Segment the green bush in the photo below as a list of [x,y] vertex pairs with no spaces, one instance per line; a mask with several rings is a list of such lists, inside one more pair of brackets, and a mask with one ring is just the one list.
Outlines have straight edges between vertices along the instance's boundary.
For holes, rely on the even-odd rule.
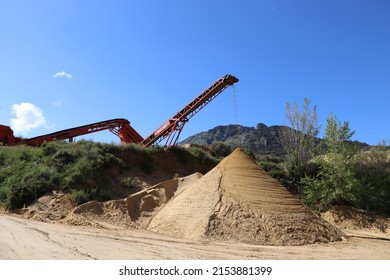
[[9,190],[7,199],[5,203],[7,208],[20,208],[30,203],[42,195],[50,191],[54,188],[51,178],[52,170],[48,167],[40,164],[38,165],[29,163],[24,166],[24,167],[19,170],[14,170],[20,175],[16,176],[12,176],[8,177],[2,185],[4,187]]
[[8,198],[10,195],[10,189],[6,187],[0,187],[0,206],[8,208],[9,203],[8,202]]
[[322,211],[327,209],[334,205],[351,205],[356,206],[359,204],[361,193],[360,185],[355,175],[353,164],[346,162],[339,162],[339,164],[327,161],[323,163],[322,161],[320,170],[315,177],[310,177],[308,176],[302,179],[302,183],[305,187],[305,201],[310,207]]
[[66,143],[62,142],[44,142],[40,148],[41,149],[44,156],[50,156],[57,152],[60,149],[66,145]]
[[73,191],[72,191],[70,196],[72,201],[76,203],[78,205],[88,202],[90,199],[89,193],[88,195],[85,190],[75,190]]
[[357,155],[354,159],[356,173],[356,177],[359,182],[361,193],[360,199],[358,203],[358,207],[368,210],[379,212],[383,214],[390,215],[390,148],[384,145],[380,145],[372,148],[369,151],[363,152]]
[[128,176],[120,179],[120,184],[124,187],[132,189],[140,186],[141,182],[135,177],[134,178],[129,176]]
[[211,155],[217,158],[223,158],[227,156],[233,152],[233,149],[231,145],[220,141],[215,141],[210,147],[211,151]]
[[219,161],[215,158],[210,156],[207,152],[200,148],[196,147],[191,147],[188,149],[191,154],[197,158],[198,158],[201,163],[203,163],[209,160],[210,161],[214,162],[218,162]]

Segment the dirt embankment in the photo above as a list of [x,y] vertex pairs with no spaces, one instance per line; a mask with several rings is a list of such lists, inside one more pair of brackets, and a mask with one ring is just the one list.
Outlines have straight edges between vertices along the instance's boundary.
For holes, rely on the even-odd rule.
[[349,206],[335,206],[330,210],[320,215],[325,220],[337,227],[344,232],[349,236],[375,238],[377,238],[390,241],[390,219],[382,216]]

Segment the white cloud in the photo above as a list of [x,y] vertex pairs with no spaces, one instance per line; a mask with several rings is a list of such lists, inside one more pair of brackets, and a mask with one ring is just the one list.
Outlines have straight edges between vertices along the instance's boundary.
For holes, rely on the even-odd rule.
[[59,100],[56,100],[52,102],[52,105],[56,107],[63,107],[63,102],[60,98]]
[[60,71],[62,72],[58,72],[53,75],[54,78],[65,78],[72,79],[72,74],[68,73],[64,71]]
[[24,136],[31,130],[43,126],[49,128],[50,126],[45,118],[42,110],[33,104],[29,103],[22,103],[18,104],[14,104],[12,107],[12,113],[16,117],[10,120],[12,129],[14,130],[15,134],[21,134]]

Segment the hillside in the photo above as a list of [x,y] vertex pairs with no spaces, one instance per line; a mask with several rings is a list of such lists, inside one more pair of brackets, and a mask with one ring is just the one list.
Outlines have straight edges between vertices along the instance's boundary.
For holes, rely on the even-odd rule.
[[280,131],[283,126],[268,126],[260,122],[256,127],[249,127],[237,125],[218,126],[209,130],[206,132],[202,132],[189,137],[180,143],[182,144],[186,144],[209,145],[217,141],[228,143],[234,148],[240,147],[256,155],[270,155],[280,157],[286,155],[280,141]]
[[[185,139],[179,144],[194,144],[203,146],[207,146],[218,141],[226,143],[231,145],[233,149],[237,148],[241,148],[257,156],[268,156],[280,158],[284,157],[286,153],[281,143],[280,135],[283,128],[289,129],[288,127],[276,125],[268,126],[263,123],[259,123],[254,127],[248,127],[240,125],[234,125],[218,126],[207,131],[196,134]],[[370,145],[356,141],[354,143],[361,148],[366,148]],[[318,141],[322,141],[322,139],[318,139]]]

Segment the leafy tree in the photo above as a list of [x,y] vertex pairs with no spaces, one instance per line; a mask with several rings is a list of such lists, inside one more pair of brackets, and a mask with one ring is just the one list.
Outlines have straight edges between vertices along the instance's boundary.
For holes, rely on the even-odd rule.
[[339,204],[349,204],[356,205],[360,199],[361,192],[359,182],[356,177],[356,172],[353,157],[356,153],[356,149],[350,139],[354,133],[349,126],[348,120],[342,124],[338,122],[336,116],[330,114],[327,120],[327,125],[325,133],[325,145],[326,153],[317,159],[317,163],[320,171],[313,177],[307,177],[301,181],[305,186],[306,201],[309,205],[314,206],[322,210],[327,208],[332,205]]
[[286,167],[286,171],[291,180],[288,184],[289,190],[297,193],[301,193],[299,181],[303,177],[308,164],[310,160],[314,155],[316,151],[317,137],[321,127],[318,122],[317,107],[311,105],[311,101],[305,97],[302,110],[301,111],[297,102],[292,105],[287,102],[286,105],[286,116],[288,124],[288,127],[282,128],[280,138],[283,146],[287,154]]
[[341,124],[337,119],[337,117],[330,113],[327,120],[327,126],[325,132],[325,139],[326,148],[329,153],[333,155],[339,154],[343,156],[347,156],[348,158],[352,156],[356,153],[356,148],[351,141],[351,137],[356,133],[350,129],[348,120]]

